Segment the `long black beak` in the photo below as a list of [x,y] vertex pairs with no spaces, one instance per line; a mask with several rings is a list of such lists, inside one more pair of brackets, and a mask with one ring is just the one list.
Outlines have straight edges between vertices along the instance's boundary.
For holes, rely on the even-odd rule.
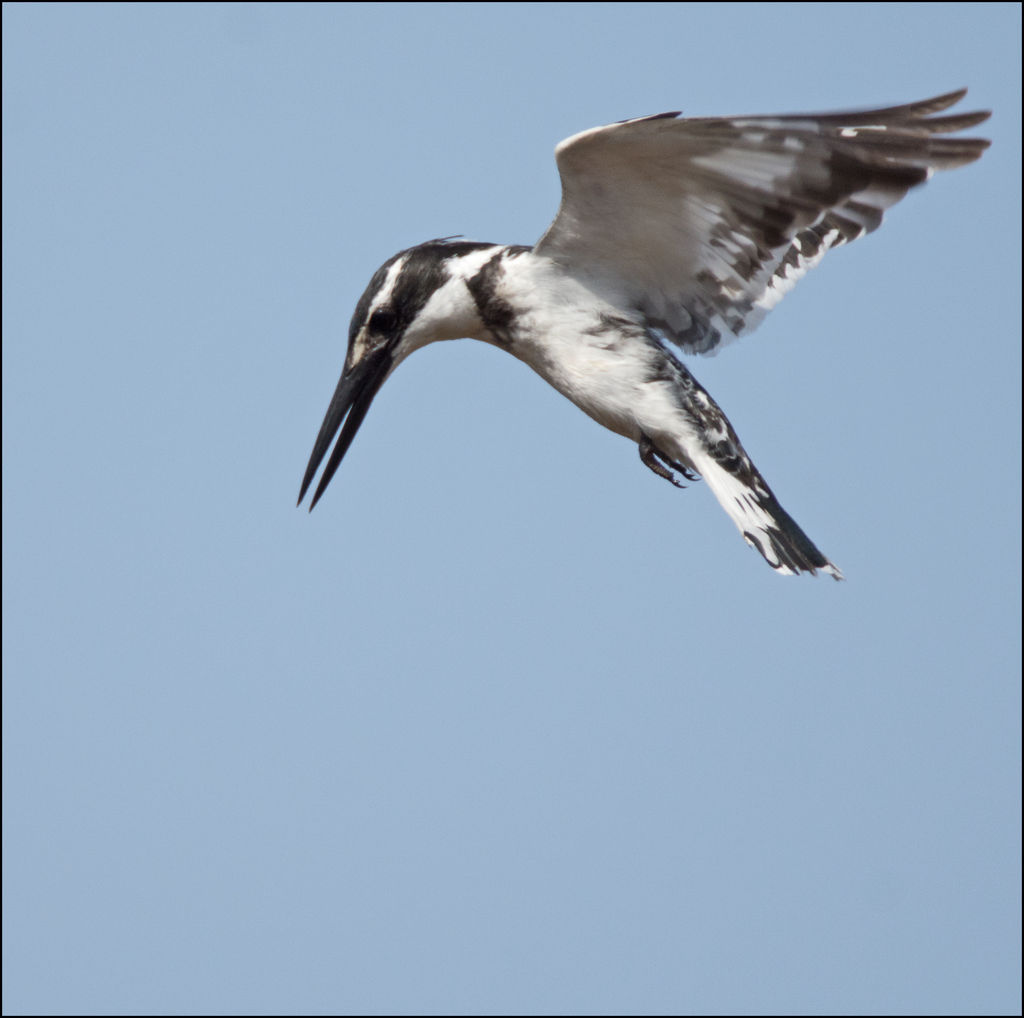
[[316,440],[302,483],[297,504],[301,504],[317,470],[337,432],[341,430],[310,504],[310,512],[326,489],[354,438],[376,394],[379,390],[391,366],[391,354],[385,347],[367,355],[353,368],[347,365],[339,381]]

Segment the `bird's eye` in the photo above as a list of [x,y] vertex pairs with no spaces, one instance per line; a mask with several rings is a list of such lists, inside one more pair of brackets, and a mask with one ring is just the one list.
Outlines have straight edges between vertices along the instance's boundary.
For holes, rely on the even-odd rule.
[[379,309],[372,314],[369,320],[369,326],[372,331],[385,334],[393,331],[396,324],[396,317],[393,311],[385,308],[386,309]]

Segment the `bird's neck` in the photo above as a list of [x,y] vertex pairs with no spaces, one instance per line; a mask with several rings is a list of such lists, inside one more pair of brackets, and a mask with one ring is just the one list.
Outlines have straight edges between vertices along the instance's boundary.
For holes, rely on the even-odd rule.
[[446,339],[472,338],[504,346],[510,343],[509,329],[514,315],[507,296],[510,265],[530,248],[461,242],[432,248],[437,261],[430,267],[429,277],[432,289],[421,310],[407,332],[402,344],[402,357],[429,343]]

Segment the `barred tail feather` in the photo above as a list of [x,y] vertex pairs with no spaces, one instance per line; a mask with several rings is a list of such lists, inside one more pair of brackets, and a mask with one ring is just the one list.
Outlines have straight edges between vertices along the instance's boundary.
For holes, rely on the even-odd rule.
[[737,526],[746,542],[761,554],[772,568],[783,574],[791,575],[803,572],[816,574],[819,569],[838,580],[844,579],[841,570],[825,557],[781,505],[760,474],[746,456],[741,476],[733,472],[711,455],[701,457],[695,465],[724,509]]

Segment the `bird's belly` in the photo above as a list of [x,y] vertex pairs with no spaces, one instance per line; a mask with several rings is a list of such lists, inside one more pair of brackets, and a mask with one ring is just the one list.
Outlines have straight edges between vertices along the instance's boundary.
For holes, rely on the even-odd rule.
[[546,345],[537,357],[522,357],[550,384],[602,426],[633,441],[639,442],[643,434],[651,436],[668,432],[677,434],[691,425],[675,393],[658,369],[658,351],[638,342],[613,343],[590,341],[591,337],[582,337],[573,342]]

